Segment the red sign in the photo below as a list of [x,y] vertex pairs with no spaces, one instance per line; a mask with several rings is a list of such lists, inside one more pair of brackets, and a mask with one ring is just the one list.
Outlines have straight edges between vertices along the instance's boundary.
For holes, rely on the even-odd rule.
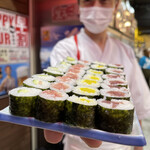
[[19,47],[27,47],[29,46],[28,37],[28,18],[24,16],[3,11],[0,10],[0,46],[4,46]]
[[52,21],[55,22],[59,22],[73,20],[78,20],[78,5],[76,4],[68,4],[70,5],[65,5],[53,7],[52,10]]

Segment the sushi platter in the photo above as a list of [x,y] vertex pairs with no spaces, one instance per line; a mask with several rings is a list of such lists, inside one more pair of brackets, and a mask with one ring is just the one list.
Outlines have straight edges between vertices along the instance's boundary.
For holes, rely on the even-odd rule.
[[23,87],[16,88],[9,91],[9,106],[0,111],[0,121],[8,122],[16,124],[44,129],[49,129],[55,131],[66,133],[83,137],[115,143],[134,146],[143,146],[147,144],[138,121],[132,100],[128,83],[124,71],[124,66],[117,64],[106,64],[99,62],[78,61],[72,57],[68,57],[55,67],[49,67],[44,69],[44,73],[34,75],[23,82]]

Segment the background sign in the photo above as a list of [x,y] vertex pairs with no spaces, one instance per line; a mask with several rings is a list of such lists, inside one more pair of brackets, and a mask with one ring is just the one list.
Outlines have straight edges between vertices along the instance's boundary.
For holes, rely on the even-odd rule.
[[52,22],[62,22],[67,21],[78,20],[78,5],[76,2],[75,4],[71,4],[58,6],[52,8],[52,13],[51,11],[52,16],[51,19],[52,17]]
[[50,54],[53,48],[57,42],[67,37],[73,36],[74,35],[78,33],[83,26],[84,25],[73,25],[71,26],[50,26],[42,27],[41,30],[41,49],[40,54],[41,64],[41,68],[42,70],[48,67],[49,65],[50,67]]
[[0,96],[6,94],[13,88],[21,85],[23,80],[26,79],[29,75],[29,36],[28,17],[13,12],[0,9]]

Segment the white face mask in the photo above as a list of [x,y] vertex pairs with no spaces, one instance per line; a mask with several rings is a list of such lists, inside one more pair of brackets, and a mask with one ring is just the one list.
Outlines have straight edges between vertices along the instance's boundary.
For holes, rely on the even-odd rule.
[[113,14],[113,10],[115,9],[111,8],[95,7],[83,7],[85,8],[80,7],[80,20],[84,25],[87,30],[92,33],[97,34],[103,32],[108,26],[112,20]]

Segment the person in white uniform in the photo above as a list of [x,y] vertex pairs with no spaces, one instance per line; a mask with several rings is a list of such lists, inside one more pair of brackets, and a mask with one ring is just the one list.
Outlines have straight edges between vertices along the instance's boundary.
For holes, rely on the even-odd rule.
[[[60,62],[68,56],[70,56],[79,60],[95,61],[99,61],[108,64],[121,64],[124,66],[127,79],[133,100],[139,120],[141,120],[149,116],[150,116],[150,92],[143,75],[137,61],[132,48],[118,40],[108,36],[107,32],[107,28],[112,19],[113,15],[116,11],[119,4],[119,0],[79,0],[80,21],[84,24],[85,28],[81,29],[80,33],[78,35],[69,37],[58,42],[54,48],[51,54],[51,65],[54,66]],[[80,137],[71,135],[66,135],[64,141],[64,150],[122,150],[126,150],[131,149],[131,147],[123,145],[116,144],[83,138],[81,139]],[[46,130],[44,132],[46,140],[51,143],[55,143],[59,142],[64,134]],[[142,147],[135,147],[135,149],[142,150]]]

